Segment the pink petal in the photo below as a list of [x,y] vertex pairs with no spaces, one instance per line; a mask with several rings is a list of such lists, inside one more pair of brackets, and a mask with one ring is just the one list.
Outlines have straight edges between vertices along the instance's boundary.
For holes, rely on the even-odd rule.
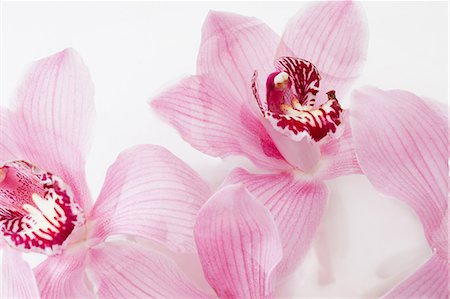
[[207,280],[220,298],[272,298],[272,273],[282,257],[282,249],[276,225],[268,210],[261,205],[242,185],[233,185],[225,187],[212,196],[199,213],[195,228],[195,238],[200,259]]
[[197,149],[213,156],[227,157],[233,155],[245,155],[259,166],[271,169],[289,167],[281,155],[258,118],[245,106],[233,100],[234,96],[229,92],[225,85],[208,76],[194,76],[184,80],[177,85],[154,99],[151,104],[158,114],[177,129],[185,140]]
[[206,74],[220,80],[230,92],[234,96],[227,101],[235,101],[238,103],[246,103],[250,98],[250,82],[254,71],[257,70],[262,74],[268,74],[274,71],[273,65],[276,48],[279,42],[279,37],[268,26],[257,19],[230,13],[216,12],[212,11],[208,15],[203,26],[202,35],[202,39],[197,64],[197,74]]
[[381,192],[404,201],[414,209],[424,226],[425,234],[431,247],[438,251],[438,254],[447,260],[447,206],[448,150],[447,125],[440,116],[420,98],[408,92],[398,90],[386,92],[375,88],[365,88],[354,93],[352,101],[352,116],[351,123],[354,136],[356,152],[362,169],[374,186]]
[[98,294],[100,298],[208,298],[208,296],[195,288],[192,284],[177,267],[176,264],[164,255],[137,244],[121,242],[113,242],[111,243],[105,243],[104,247],[97,248],[90,250],[90,259],[89,266],[92,272],[93,278],[98,289]]
[[39,294],[35,278],[31,269],[27,263],[22,258],[20,252],[5,245],[2,249],[3,252],[2,257],[2,261],[0,275],[0,298],[39,298]]
[[0,106],[0,166],[4,163],[9,161],[14,160],[21,155],[21,152],[17,145],[16,141],[16,137],[14,135],[12,128],[12,124],[14,120],[11,115],[13,114],[8,110]]
[[47,299],[74,298],[96,298],[87,284],[88,279],[85,272],[86,268],[86,252],[83,248],[69,251],[65,251],[63,255],[56,256],[48,258],[38,266],[36,267],[34,271],[42,297]]
[[94,237],[103,239],[110,235],[117,234],[132,234],[155,240],[176,251],[194,250],[193,229],[196,216],[200,208],[210,195],[209,187],[191,168],[164,148],[153,145],[140,145],[125,151],[119,156],[114,164],[109,168],[103,188],[92,212],[91,218],[93,222]]
[[382,298],[385,299],[408,298],[424,298],[445,299],[449,298],[449,293],[448,284],[449,280],[448,273],[448,262],[437,255],[433,255],[420,269],[397,286]]
[[337,129],[343,131],[341,135],[334,138],[330,138],[327,142],[321,145],[320,149],[322,164],[315,177],[317,179],[321,179],[326,180],[335,178],[346,175],[355,174],[360,174],[362,173],[356,156],[350,122],[350,118],[348,117],[348,113],[343,113],[341,128]]
[[283,173],[263,175],[252,174],[242,169],[235,169],[223,183],[228,184],[243,183],[253,196],[262,203],[270,211],[273,216],[278,228],[283,248],[283,258],[277,269],[278,275],[283,276],[288,275],[297,267],[301,260],[307,252],[313,239],[319,224],[327,202],[327,188],[323,183],[317,182],[309,182],[296,179],[292,173]]
[[[312,3],[294,17],[288,24],[282,38],[282,43],[278,52],[278,56],[293,54],[298,57],[309,61],[317,67],[322,78],[321,85],[321,95],[331,90],[336,90],[336,97],[342,99],[346,94],[346,89],[352,81],[359,76],[365,59],[368,46],[368,30],[364,13],[360,4],[349,1],[332,1],[330,2],[318,2]],[[318,101],[326,99],[319,97]]]
[[87,210],[90,206],[90,200],[85,181],[84,167],[85,163],[85,156],[89,147],[89,134],[94,116],[93,87],[89,73],[78,54],[74,50],[68,49],[36,62],[27,75],[17,94],[13,133],[24,156],[16,158],[27,160],[59,176],[71,186],[80,204]]

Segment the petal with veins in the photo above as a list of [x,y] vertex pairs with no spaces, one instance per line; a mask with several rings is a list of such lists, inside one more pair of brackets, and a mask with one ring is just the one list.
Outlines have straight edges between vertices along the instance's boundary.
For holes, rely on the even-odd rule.
[[366,88],[354,92],[351,109],[351,123],[354,136],[356,153],[362,169],[370,181],[379,191],[407,202],[415,211],[424,226],[425,234],[431,247],[436,249],[446,257],[447,247],[441,245],[446,242],[433,242],[435,234],[446,235],[441,232],[446,226],[442,224],[447,214],[447,200],[448,152],[447,125],[440,116],[421,99],[413,94],[405,91],[396,90],[387,92],[374,88]]
[[201,75],[206,74],[220,80],[230,92],[234,96],[227,101],[235,101],[240,104],[246,104],[249,99],[248,87],[253,73],[256,69],[262,73],[270,73],[272,70],[272,65],[279,40],[278,35],[264,23],[255,18],[247,17],[231,13],[215,12],[210,12],[203,26],[202,35],[202,39],[197,64],[197,73]]
[[114,164],[109,168],[104,185],[97,201],[92,211],[91,218],[93,222],[93,237],[102,239],[114,234],[132,234],[155,240],[167,246],[173,251],[193,251],[195,247],[193,237],[193,228],[196,216],[202,205],[210,195],[209,187],[191,168],[164,148],[153,145],[140,145],[125,151],[119,156]]
[[94,116],[93,86],[89,73],[78,54],[74,50],[68,49],[54,55],[36,62],[28,73],[24,82],[17,91],[16,108],[10,119],[13,127],[12,132],[21,151],[21,156],[16,156],[15,160],[21,159],[29,161],[59,176],[71,186],[80,205],[87,211],[90,207],[90,199],[85,180],[85,156],[89,148],[89,134]]
[[409,298],[424,298],[445,299],[449,298],[449,293],[448,284],[449,280],[448,267],[448,262],[440,257],[435,255],[433,255],[419,270],[395,287],[384,296],[381,298],[386,299]]
[[341,126],[342,134],[334,138],[330,138],[327,142],[320,145],[320,151],[322,163],[316,175],[316,179],[322,179],[326,180],[335,178],[346,175],[355,174],[360,174],[362,173],[356,156],[350,122],[349,114],[345,111],[342,115],[342,122]]
[[135,243],[115,242],[107,242],[103,247],[91,249],[89,255],[89,269],[98,290],[99,298],[206,298],[210,297],[196,288],[192,284],[170,259],[162,254]]
[[2,262],[0,274],[0,298],[39,298],[39,293],[34,275],[29,265],[21,258],[21,253],[14,249],[13,249],[6,245],[1,248],[2,252]]
[[[447,124],[442,116],[425,101],[411,93],[399,90],[395,90],[386,92],[375,88],[367,88],[353,92],[351,122],[355,143],[355,149],[361,168],[371,182],[379,191],[404,201],[412,207],[423,224],[425,235],[435,255],[425,266],[406,280],[406,284],[398,286],[392,296],[406,294],[417,295],[441,294],[437,297],[447,298],[448,293],[444,296],[448,280],[447,275],[448,247],[448,204],[447,200],[448,192],[448,137]],[[441,289],[445,283],[445,290]]]
[[78,248],[69,252],[65,251],[64,254],[57,256],[48,258],[35,268],[34,271],[42,298],[50,299],[71,298],[96,298],[87,283],[88,280],[85,272],[86,264],[86,252],[84,248]]
[[0,107],[0,141],[1,139],[0,146],[0,164],[13,160],[17,159],[17,157],[21,156],[21,152],[18,146],[17,147],[16,137],[14,134],[12,126],[14,119],[11,112],[7,109]]
[[284,160],[258,118],[245,106],[234,101],[234,97],[221,82],[207,76],[194,76],[186,79],[157,97],[150,104],[162,118],[174,126],[180,133],[184,139],[197,149],[213,156],[225,157],[233,155],[245,155],[257,165],[271,169],[280,169],[290,167]]
[[[334,89],[339,98],[346,96],[346,90],[350,83],[359,76],[366,57],[368,45],[368,30],[366,18],[360,4],[350,1],[332,1],[330,2],[315,2],[303,9],[289,22],[283,35],[281,44],[277,56],[293,55],[312,62],[318,69],[322,78],[320,90],[324,93]],[[324,98],[318,95],[318,100]]]
[[313,239],[326,205],[328,192],[326,187],[323,183],[303,181],[295,178],[293,174],[289,173],[268,174],[260,175],[250,173],[242,169],[235,169],[225,181],[223,185],[240,183],[244,184],[251,194],[267,208],[271,212],[278,227],[283,248],[283,259],[278,266],[277,272],[281,277],[292,273],[296,268],[308,250]]
[[200,258],[206,278],[220,298],[272,298],[272,274],[282,257],[282,248],[276,225],[270,212],[248,192],[243,185],[230,185],[224,187],[211,197],[199,213],[195,227],[195,238]]

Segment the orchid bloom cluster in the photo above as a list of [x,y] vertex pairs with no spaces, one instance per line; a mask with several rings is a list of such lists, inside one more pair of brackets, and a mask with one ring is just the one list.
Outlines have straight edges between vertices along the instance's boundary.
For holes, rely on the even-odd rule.
[[[386,91],[371,87],[356,90],[351,94],[350,109],[339,101],[346,98],[352,83],[361,73],[367,50],[367,28],[360,5],[350,2],[313,3],[291,20],[281,38],[260,20],[234,14],[211,12],[204,25],[196,73],[154,98],[150,104],[161,117],[176,128],[187,142],[206,154],[221,157],[244,155],[265,173],[252,173],[242,168],[234,169],[215,192],[194,170],[167,150],[157,145],[138,145],[122,152],[108,170],[103,187],[96,201],[92,201],[85,176],[85,161],[90,145],[89,133],[95,114],[92,83],[87,68],[74,50],[68,49],[34,63],[18,91],[13,107],[0,109],[0,217],[2,261],[0,296],[11,298],[273,298],[281,281],[295,271],[310,247],[328,200],[327,180],[350,174],[364,174],[379,191],[408,203],[420,219],[433,254],[416,272],[385,294],[384,298],[448,298],[448,212],[447,199],[448,164],[447,115],[433,102],[402,90]],[[169,253],[190,253],[198,256],[208,286],[200,286],[171,258]],[[32,270],[22,258],[21,252],[33,252],[48,255],[47,259]]]

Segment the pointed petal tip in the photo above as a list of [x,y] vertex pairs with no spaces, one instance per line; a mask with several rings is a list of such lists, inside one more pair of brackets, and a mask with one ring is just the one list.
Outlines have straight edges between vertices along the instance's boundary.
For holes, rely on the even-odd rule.
[[218,191],[203,208],[198,215],[194,235],[200,259],[206,279],[220,298],[272,298],[272,272],[282,259],[282,248],[277,227],[270,212],[250,194],[241,183],[231,185],[227,185]]
[[200,211],[199,214],[205,209],[214,208],[220,207],[228,210],[232,209],[235,203],[243,198],[249,197],[253,197],[246,188],[243,183],[237,183],[233,184],[227,185],[221,188],[207,201]]
[[72,61],[81,62],[83,61],[81,55],[73,48],[69,47],[48,56],[46,56],[42,58],[37,61],[38,63],[43,62],[44,62],[50,59],[51,60],[55,59],[56,60],[60,63],[70,62]]
[[245,17],[235,13],[223,11],[213,10],[209,10],[205,19],[204,24],[204,25],[209,24],[213,24],[218,25],[222,23],[225,23],[229,17],[240,17],[244,18]]
[[31,64],[16,92],[12,107],[15,111],[15,119],[10,127],[16,141],[17,147],[21,155],[21,159],[29,161],[60,177],[70,185],[83,208],[89,209],[90,205],[89,192],[85,181],[84,162],[92,141],[90,133],[95,116],[94,91],[94,85],[88,69],[78,54],[74,49],[69,48],[41,59]]

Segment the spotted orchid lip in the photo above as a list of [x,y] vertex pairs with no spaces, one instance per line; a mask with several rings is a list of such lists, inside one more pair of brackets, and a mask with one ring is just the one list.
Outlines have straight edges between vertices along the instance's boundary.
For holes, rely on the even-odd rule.
[[69,236],[76,227],[84,224],[85,220],[81,207],[76,203],[70,186],[57,176],[49,172],[45,171],[26,161],[17,160],[0,165],[0,223],[1,233],[9,245],[21,250],[42,253],[49,255],[59,254]]
[[263,116],[277,132],[287,136],[296,142],[306,138],[315,142],[318,142],[337,131],[337,127],[341,124],[341,117],[342,109],[337,99],[333,90],[327,92],[328,100],[320,106],[315,107],[316,99],[318,92],[321,78],[317,69],[313,64],[303,59],[290,57],[281,57],[275,61],[275,66],[277,71],[268,76],[266,82],[266,101],[262,102],[258,92],[257,83],[257,71],[254,72],[251,83],[252,91]]

